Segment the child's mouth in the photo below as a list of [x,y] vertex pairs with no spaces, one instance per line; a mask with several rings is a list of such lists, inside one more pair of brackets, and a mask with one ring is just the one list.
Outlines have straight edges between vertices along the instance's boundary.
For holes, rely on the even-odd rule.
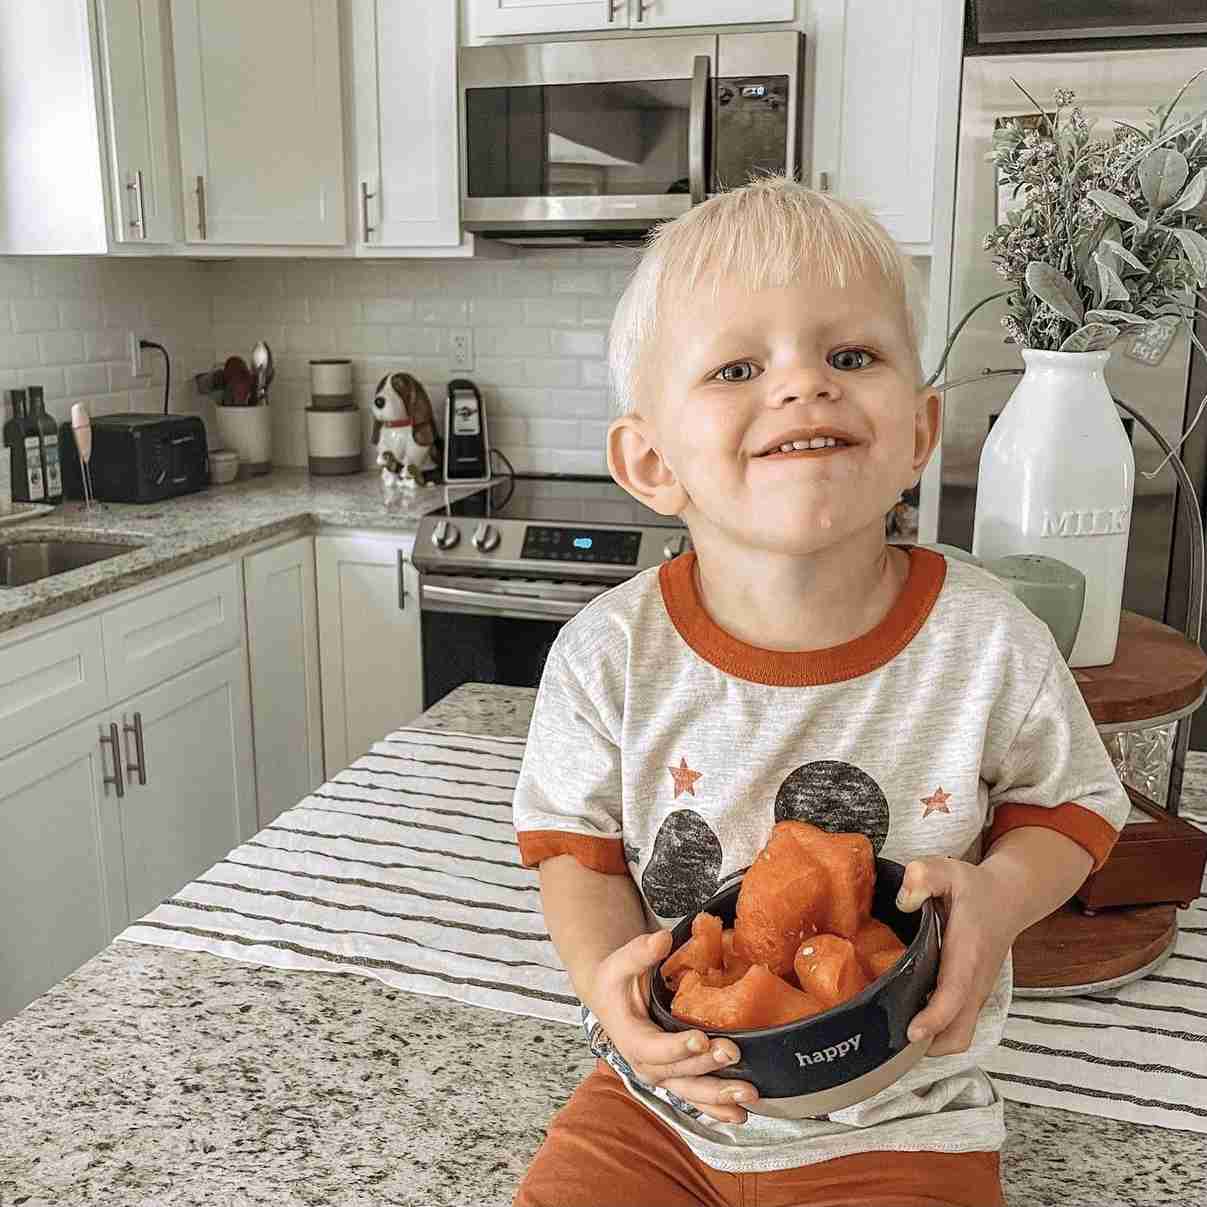
[[831,455],[852,448],[850,444],[830,437],[804,441],[787,442],[760,455],[755,459],[779,459],[819,457]]

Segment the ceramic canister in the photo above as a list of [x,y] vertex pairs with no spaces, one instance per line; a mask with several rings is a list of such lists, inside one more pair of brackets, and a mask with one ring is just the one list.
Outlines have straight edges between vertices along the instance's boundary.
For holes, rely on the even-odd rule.
[[359,408],[353,406],[335,410],[311,407],[306,409],[309,471],[316,475],[335,475],[355,473],[361,471],[362,421]]
[[339,410],[354,404],[351,360],[330,357],[330,359],[315,359],[310,361],[312,408],[319,410]]

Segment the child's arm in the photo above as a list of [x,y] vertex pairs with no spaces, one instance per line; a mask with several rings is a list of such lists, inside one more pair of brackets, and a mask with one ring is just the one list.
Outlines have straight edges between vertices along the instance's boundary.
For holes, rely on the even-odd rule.
[[1011,830],[998,839],[979,866],[953,859],[934,857],[909,862],[897,903],[907,913],[919,908],[927,896],[939,899],[947,920],[938,983],[926,1007],[911,1022],[908,1033],[911,1042],[932,1034],[935,1038],[927,1055],[938,1056],[966,1050],[971,1044],[980,1008],[992,990],[1002,964],[1018,935],[1067,901],[1088,876],[1094,860],[1090,852],[1056,830],[1035,826]]
[[646,1085],[659,1085],[718,1120],[744,1123],[747,1114],[736,1102],[753,1100],[758,1093],[747,1082],[706,1076],[717,1069],[738,1059],[738,1049],[730,1040],[716,1040],[710,1050],[707,1036],[698,1031],[666,1033],[649,1019],[646,1001],[649,979],[656,965],[669,952],[669,930],[648,934],[639,896],[630,876],[593,872],[569,855],[559,855],[540,862],[542,907],[552,941],[567,969],[579,998],[601,1022],[614,1046]]

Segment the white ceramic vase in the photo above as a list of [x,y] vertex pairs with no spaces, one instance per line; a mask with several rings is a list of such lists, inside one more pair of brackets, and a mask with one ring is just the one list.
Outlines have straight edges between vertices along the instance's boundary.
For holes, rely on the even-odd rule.
[[1058,559],[1082,571],[1086,579],[1083,618],[1069,660],[1070,667],[1104,666],[1115,658],[1135,479],[1134,454],[1104,377],[1109,351],[1071,353],[1024,349],[1025,372],[985,441],[980,458],[972,553],[985,560],[1017,554],[1037,554]]

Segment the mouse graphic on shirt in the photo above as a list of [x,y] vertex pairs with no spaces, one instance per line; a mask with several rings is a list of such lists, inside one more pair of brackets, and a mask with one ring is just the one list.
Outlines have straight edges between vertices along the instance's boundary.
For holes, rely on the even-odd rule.
[[[795,820],[807,822],[829,832],[861,832],[869,838],[875,855],[880,853],[890,828],[888,798],[872,776],[855,765],[839,760],[818,760],[798,766],[782,781],[776,794],[773,821]],[[722,845],[716,833],[699,813],[685,805],[666,816],[654,840],[651,856],[641,876],[641,888],[651,908],[661,917],[672,918],[695,912],[699,906],[721,887]],[[696,785],[704,776],[681,759],[679,765],[668,768],[673,778],[674,799],[696,795]],[[625,857],[631,864],[639,861],[640,851],[626,843]],[[940,788],[938,795],[945,799],[931,806],[946,812],[945,795]]]

